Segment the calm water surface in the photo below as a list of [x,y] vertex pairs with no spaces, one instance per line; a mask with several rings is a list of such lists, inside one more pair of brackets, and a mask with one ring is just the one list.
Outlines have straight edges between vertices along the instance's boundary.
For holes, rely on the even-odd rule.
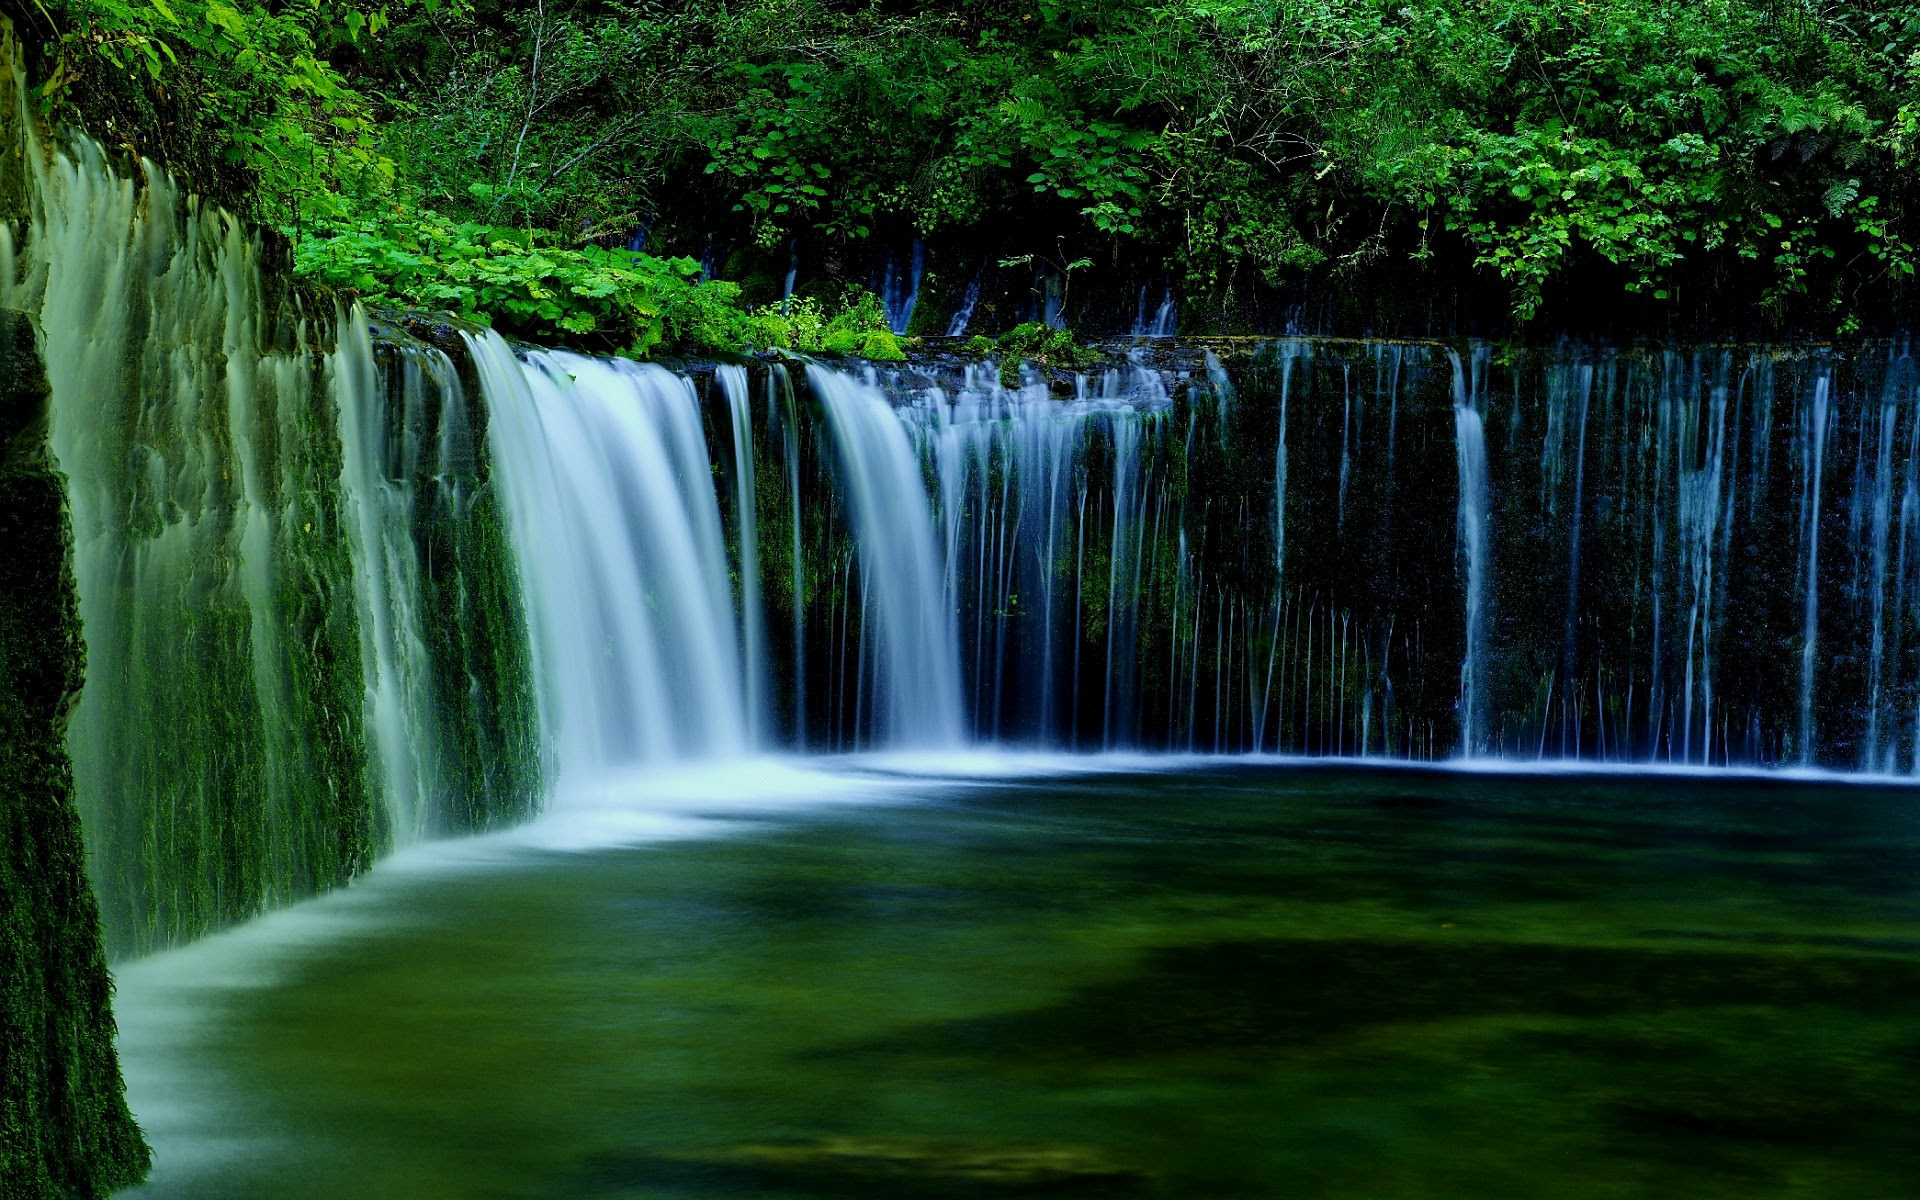
[[135,1105],[157,1146],[159,1171],[140,1196],[533,1200],[886,1197],[1901,1197],[1920,1192],[1920,794],[1896,788],[1679,777],[1507,776],[1265,765],[1008,781],[863,780],[900,801],[719,821],[721,836],[565,852],[510,842],[384,869],[348,892],[122,972],[120,1016]]

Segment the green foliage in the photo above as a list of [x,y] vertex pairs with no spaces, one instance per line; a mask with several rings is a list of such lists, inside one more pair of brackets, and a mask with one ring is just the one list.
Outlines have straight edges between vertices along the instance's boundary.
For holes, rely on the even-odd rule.
[[744,62],[732,72],[744,92],[739,121],[713,123],[704,130],[705,145],[711,156],[704,169],[708,174],[721,173],[735,180],[738,197],[732,211],[746,214],[760,243],[771,245],[783,230],[801,224],[823,223],[828,229],[864,237],[869,229],[858,220],[866,212],[821,212],[832,172],[823,160],[827,152],[815,135],[824,123],[815,119],[821,106],[822,67],[811,63],[788,63],[768,68]]
[[802,352],[847,355],[879,361],[903,361],[907,355],[891,329],[879,298],[864,289],[850,289],[831,311],[810,296],[791,297],[781,310],[763,310],[754,318],[764,332],[759,344],[782,347]]
[[478,6],[463,1],[433,12],[420,7],[397,19],[391,34],[369,49],[360,69],[377,87],[385,111],[380,144],[395,162],[410,194],[455,217],[569,231],[578,242],[624,241],[651,210],[646,194],[663,182],[664,164],[647,154],[645,148],[673,140],[681,88],[692,88],[699,60],[691,58],[675,23],[650,20],[619,6],[599,11],[556,3]]
[[1039,365],[1066,368],[1089,365],[1103,360],[1104,356],[1098,351],[1078,343],[1070,331],[1030,321],[1012,328],[997,339],[997,346],[1001,352]]
[[535,341],[583,345],[639,357],[657,353],[731,353],[750,348],[780,348],[897,361],[906,357],[876,296],[853,288],[831,306],[809,297],[794,297],[785,306],[748,310],[740,304],[737,284],[701,278],[701,264],[690,258],[660,259],[621,248],[555,245],[548,235],[451,219],[426,210],[320,221],[295,248],[296,271],[325,285],[382,305],[449,312]]
[[[370,207],[425,208],[459,225],[517,226],[546,253],[625,244],[637,228],[670,253],[773,254],[796,238],[834,284],[856,278],[866,238],[916,235],[960,241],[985,258],[1042,246],[1094,276],[1121,259],[1181,277],[1186,292],[1221,294],[1400,260],[1477,271],[1525,321],[1572,281],[1597,279],[1658,304],[1702,278],[1775,312],[1841,312],[1915,271],[1915,166],[1920,164],[1920,8],[1881,0],[1842,6],[1803,0],[1482,0],[1199,0],[841,5],[821,0],[532,0],[393,0],[380,10],[310,0],[47,0],[61,26],[47,93],[53,101],[130,70],[167,97],[166,107],[253,179],[257,211],[297,236],[336,237]],[[501,286],[519,311],[485,309],[509,322],[558,325],[532,287]],[[595,332],[651,322],[588,296]]]
[[[1537,311],[1546,283],[1583,254],[1623,268],[1626,289],[1666,300],[1677,268],[1704,255],[1727,255],[1762,265],[1768,302],[1780,304],[1803,292],[1816,262],[1865,245],[1882,271],[1912,273],[1912,248],[1879,216],[1881,187],[1905,188],[1890,172],[1901,149],[1887,101],[1905,68],[1877,55],[1838,20],[1783,20],[1791,6],[1718,0],[1700,5],[1658,6],[1635,0],[1599,0],[1560,10],[1510,5],[1505,25],[1457,18],[1441,5],[1406,10],[1412,63],[1475,62],[1479,85],[1470,105],[1429,93],[1421,101],[1446,135],[1431,146],[1362,164],[1401,203],[1442,210],[1444,227],[1464,235],[1478,262],[1511,282],[1514,311],[1524,319]],[[1510,68],[1495,79],[1489,70],[1496,57]]]
[[453,220],[425,210],[321,222],[296,248],[296,269],[303,275],[378,303],[451,312],[466,319],[494,323],[518,335],[552,342],[587,341],[641,356],[657,350],[706,351],[738,349],[748,338],[749,322],[737,304],[738,288],[729,282],[700,281],[700,263],[689,258],[663,260],[621,249],[553,245],[544,238],[519,231]]
[[1068,330],[1049,326],[1038,322],[1028,322],[1014,327],[996,338],[976,336],[968,340],[967,349],[970,354],[1002,357],[1001,373],[1003,382],[1011,386],[1019,381],[1019,364],[1028,363],[1036,366],[1068,370],[1101,362],[1106,357],[1099,351],[1080,344]]
[[[48,114],[112,120],[112,113],[66,112],[98,103],[154,112],[145,127],[120,131],[164,142],[176,131],[189,141],[172,165],[189,168],[203,158],[235,174],[242,181],[228,202],[250,201],[251,215],[272,224],[297,227],[308,214],[336,211],[338,195],[384,191],[392,182],[392,165],[376,150],[374,113],[366,100],[324,56],[328,47],[380,35],[388,26],[387,11],[327,0],[289,0],[271,5],[247,0],[43,0],[42,19],[56,23],[47,74],[38,91]],[[130,96],[129,83],[145,85],[146,96]]]

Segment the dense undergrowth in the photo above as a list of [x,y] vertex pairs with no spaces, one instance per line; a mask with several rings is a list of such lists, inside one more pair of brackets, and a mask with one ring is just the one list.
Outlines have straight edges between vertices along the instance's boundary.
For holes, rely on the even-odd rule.
[[[869,283],[880,248],[916,236],[956,260],[1083,267],[1082,297],[1152,278],[1178,287],[1188,328],[1250,320],[1250,298],[1311,279],[1340,288],[1422,278],[1468,279],[1515,328],[1629,300],[1651,315],[1729,301],[1771,327],[1843,333],[1898,306],[1915,262],[1915,140],[1920,137],[1920,4],[1781,0],[1175,0],[1154,4],[1002,0],[846,4],[825,0],[393,0],[380,7],[306,0],[2,0],[20,23],[42,31],[42,103],[196,176],[196,183],[289,235],[301,270],[336,288],[488,318],[524,335],[630,350],[820,347],[813,327],[839,322],[834,345],[863,344],[885,327],[847,288]],[[782,300],[782,278],[804,252],[804,319]],[[1024,318],[1009,310],[981,315],[1000,330]]]

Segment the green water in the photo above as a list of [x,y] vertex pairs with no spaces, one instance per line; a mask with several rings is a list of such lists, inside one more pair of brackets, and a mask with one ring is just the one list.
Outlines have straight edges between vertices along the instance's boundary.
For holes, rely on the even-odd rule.
[[580,853],[506,849],[486,861],[386,872],[336,902],[340,915],[126,973],[121,1000],[135,1099],[160,1152],[152,1196],[640,1200],[718,1197],[1914,1197],[1920,1186],[1920,803],[1903,789],[1687,778],[1495,777],[1358,769],[1246,768],[967,784],[899,783],[902,801],[727,823],[730,836]]

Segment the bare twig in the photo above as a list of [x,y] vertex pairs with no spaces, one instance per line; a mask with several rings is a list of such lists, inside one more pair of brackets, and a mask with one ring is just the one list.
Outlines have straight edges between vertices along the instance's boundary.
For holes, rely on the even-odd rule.
[[[532,67],[529,79],[528,106],[520,127],[509,172],[502,188],[502,195],[510,191],[518,173],[525,140],[538,109],[536,105],[539,89],[541,63],[545,47],[547,32],[545,0],[537,0],[537,19]],[[497,197],[494,206],[499,202]]]

